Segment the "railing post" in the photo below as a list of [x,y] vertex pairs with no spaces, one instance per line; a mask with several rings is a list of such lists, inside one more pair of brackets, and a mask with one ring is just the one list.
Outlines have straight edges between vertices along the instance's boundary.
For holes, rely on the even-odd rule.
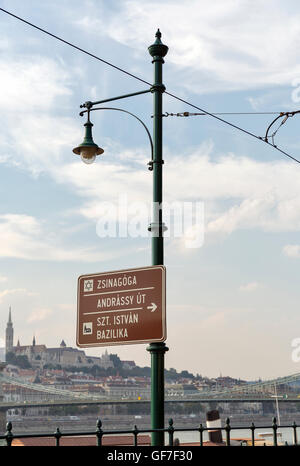
[[294,440],[294,445],[297,445],[297,426],[294,420],[293,427],[293,432],[294,430],[293,434]]
[[251,431],[251,446],[255,446],[255,426],[253,422],[252,423],[250,427]]
[[10,422],[9,421],[6,425],[6,430],[7,428],[5,435],[8,448],[9,447],[11,447],[12,442],[13,438],[12,427],[12,423]]
[[97,446],[102,446],[102,443],[103,431],[101,427],[102,427],[102,423],[100,419],[98,419],[97,422],[96,427],[97,427],[96,431],[97,441]]
[[204,429],[202,423],[199,425],[200,441],[200,446],[203,446],[203,433]]
[[231,432],[230,420],[228,417],[226,420],[225,430],[226,432],[226,446],[230,446],[230,430]]
[[56,432],[55,431],[54,436],[56,440],[56,447],[59,447],[60,445],[60,439],[62,435],[62,433],[60,431],[59,427],[57,427]]
[[174,433],[173,420],[171,417],[169,420],[168,434],[169,432],[169,446],[173,446],[174,442],[173,444]]
[[273,427],[273,446],[278,446],[277,439],[277,430],[278,426],[276,421],[276,417],[274,417],[273,420],[272,429]]
[[136,425],[135,424],[133,432],[134,438],[134,446],[136,447],[138,444],[138,435],[139,431]]

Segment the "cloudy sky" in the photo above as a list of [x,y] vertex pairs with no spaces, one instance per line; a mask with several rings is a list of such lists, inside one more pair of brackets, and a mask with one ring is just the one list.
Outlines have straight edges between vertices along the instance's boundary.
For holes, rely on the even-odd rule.
[[[109,219],[124,199],[134,216],[136,207],[149,205],[152,193],[152,177],[146,165],[149,160],[149,142],[143,128],[130,116],[116,112],[94,112],[94,139],[106,151],[95,164],[85,165],[71,152],[82,140],[84,119],[79,116],[79,105],[88,100],[97,100],[143,90],[147,85],[39,31],[0,11],[0,195],[0,311],[2,344],[10,305],[16,340],[29,345],[34,334],[38,343],[53,347],[64,339],[69,346],[76,346],[76,296],[78,275],[151,265],[150,236],[129,234],[124,238],[99,236],[99,224],[105,212]],[[300,372],[299,364],[292,359],[292,340],[300,338],[299,289],[300,242],[300,165],[264,143],[208,115],[185,118],[164,117],[164,200],[168,203],[191,203],[202,207],[205,216],[194,220],[205,234],[197,247],[190,247],[188,228],[181,237],[170,234],[165,243],[165,262],[167,269],[167,343],[166,366],[214,377],[220,374],[247,379],[268,378]],[[169,48],[164,67],[164,82],[169,92],[210,112],[258,112],[250,115],[223,115],[226,120],[259,136],[264,136],[266,129],[276,115],[258,113],[298,110],[300,99],[300,5],[297,1],[250,0],[180,0],[151,1],[145,0],[65,0],[46,2],[35,0],[2,0],[2,8],[149,82],[154,74],[148,49],[158,27],[162,32],[162,40]],[[275,144],[300,160],[299,116],[294,115],[276,133]],[[152,96],[147,94],[118,102],[118,106],[139,116],[151,130]],[[108,347],[123,359],[134,359],[138,365],[151,365],[146,345]],[[170,113],[196,110],[165,94],[164,111]],[[86,349],[87,354],[101,355],[106,348]]]

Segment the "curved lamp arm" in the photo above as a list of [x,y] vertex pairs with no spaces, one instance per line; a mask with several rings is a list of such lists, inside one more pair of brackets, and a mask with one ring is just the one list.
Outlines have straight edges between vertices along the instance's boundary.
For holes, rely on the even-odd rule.
[[91,111],[98,110],[110,110],[119,111],[125,113],[126,113],[132,116],[141,123],[145,130],[148,136],[151,148],[151,160],[148,164],[148,168],[151,172],[153,169],[153,141],[150,133],[147,127],[143,121],[138,117],[134,114],[126,110],[118,108],[112,107],[97,107],[95,108],[89,108],[79,113],[80,117],[84,115],[84,113],[88,113],[88,121],[89,119],[89,115]]

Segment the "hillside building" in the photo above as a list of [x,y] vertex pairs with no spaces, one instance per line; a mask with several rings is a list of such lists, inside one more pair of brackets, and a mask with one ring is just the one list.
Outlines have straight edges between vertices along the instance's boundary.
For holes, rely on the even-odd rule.
[[12,353],[18,356],[26,356],[33,368],[38,368],[43,369],[47,364],[58,365],[62,368],[67,368],[73,366],[84,367],[96,365],[102,368],[106,369],[110,367],[115,367],[107,351],[101,357],[87,356],[84,351],[76,348],[68,347],[63,339],[58,347],[48,348],[43,344],[37,345],[35,335],[31,345],[21,345],[19,339],[16,344],[18,345],[14,346],[14,332],[11,314],[11,308],[9,308],[9,315],[6,330],[5,346],[6,360],[8,353]]

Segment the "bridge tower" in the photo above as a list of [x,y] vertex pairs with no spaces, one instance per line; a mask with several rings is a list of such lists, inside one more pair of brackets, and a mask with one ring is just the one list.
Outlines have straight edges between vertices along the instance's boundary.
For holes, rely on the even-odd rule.
[[13,351],[13,335],[14,333],[13,326],[11,318],[11,307],[9,307],[9,317],[6,329],[6,341],[5,350],[6,354]]

